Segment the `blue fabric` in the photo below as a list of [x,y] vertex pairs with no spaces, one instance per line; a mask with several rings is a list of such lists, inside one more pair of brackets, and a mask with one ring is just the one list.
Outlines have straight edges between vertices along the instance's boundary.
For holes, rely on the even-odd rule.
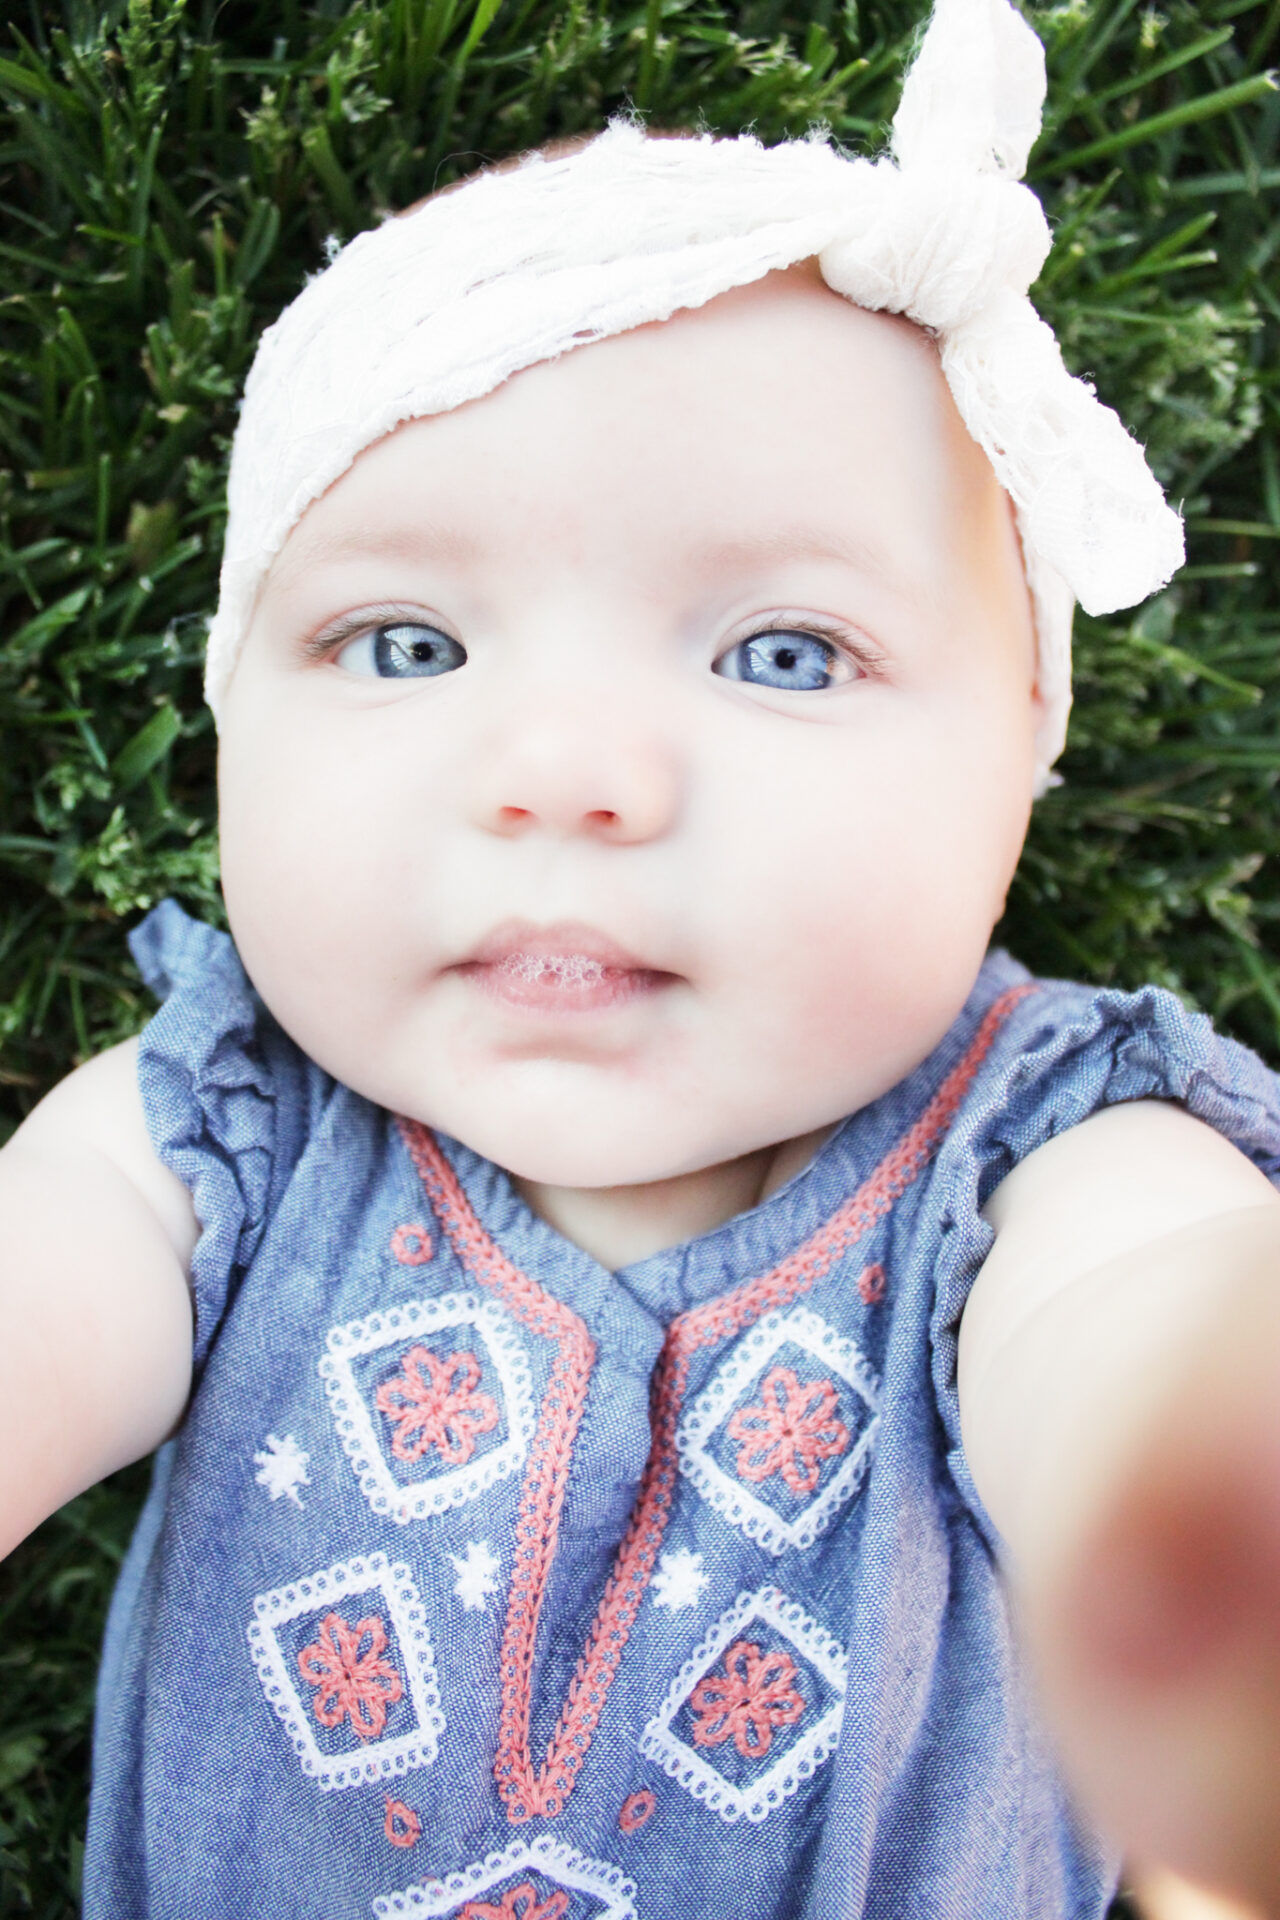
[[[196,1386],[182,1430],[165,1450],[112,1607],[100,1685],[84,1908],[88,1920],[324,1920],[419,1912],[486,1920],[832,1920],[1097,1920],[1115,1882],[1109,1861],[1072,1823],[1019,1683],[993,1536],[963,1461],[955,1387],[956,1325],[991,1238],[978,1211],[1008,1169],[1051,1136],[1109,1102],[1152,1096],[1181,1100],[1275,1176],[1280,1172],[1280,1089],[1262,1064],[1156,989],[1128,995],[1041,981],[1009,1010],[929,1158],[855,1238],[848,1205],[930,1107],[1001,995],[1029,978],[1006,954],[990,955],[954,1031],[903,1083],[844,1123],[805,1171],[758,1207],[699,1239],[610,1274],[526,1210],[499,1169],[440,1139],[434,1204],[397,1123],[304,1059],[255,1000],[228,940],[164,906],[134,936],[138,964],[166,1001],[144,1036],[139,1076],[156,1148],[191,1188],[203,1230],[195,1258]],[[528,1660],[533,1766],[546,1756],[674,1393],[671,1353],[650,1413],[663,1342],[689,1328],[668,1514],[650,1484],[651,1576],[615,1583],[604,1638],[613,1677],[588,1676],[574,1782],[562,1805],[526,1817],[502,1710]],[[535,1632],[502,1650],[530,1538],[519,1517],[540,1472],[557,1488],[551,1558]],[[578,1338],[594,1356],[578,1384],[552,1369]],[[449,1180],[480,1222],[468,1242]]]

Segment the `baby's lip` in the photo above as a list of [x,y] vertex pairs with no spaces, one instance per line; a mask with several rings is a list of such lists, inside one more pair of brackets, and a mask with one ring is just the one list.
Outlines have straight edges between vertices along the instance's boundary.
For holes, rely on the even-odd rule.
[[651,966],[599,930],[576,922],[562,922],[542,927],[512,920],[494,929],[453,971],[519,1018],[540,1021],[592,1015],[606,1016],[652,999],[674,984],[678,976]]
[[622,973],[664,973],[596,929],[580,922],[566,921],[543,926],[512,920],[493,929],[461,962],[462,966],[495,967],[513,971],[539,971],[560,964],[595,972]]

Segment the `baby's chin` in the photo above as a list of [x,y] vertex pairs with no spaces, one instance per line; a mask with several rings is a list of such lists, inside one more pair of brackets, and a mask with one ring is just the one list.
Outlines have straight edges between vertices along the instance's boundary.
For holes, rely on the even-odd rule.
[[470,1149],[500,1167],[513,1179],[532,1186],[579,1190],[647,1186],[702,1172],[772,1143],[763,1141],[726,1148],[719,1138],[680,1142],[675,1152],[669,1140],[651,1139],[626,1126],[618,1129],[545,1125],[532,1132],[500,1126],[472,1130],[440,1127]]
[[710,1042],[698,1049],[625,1047],[591,1060],[546,1052],[517,1059],[482,1048],[432,1044],[355,1048],[319,1063],[375,1104],[457,1141],[518,1180],[538,1187],[582,1190],[632,1188],[678,1181],[804,1141],[880,1097],[929,1052],[956,1013],[949,998],[924,1029],[918,1020],[895,1040],[836,1046],[828,1033],[820,1060],[792,1033],[790,1051],[781,1045],[725,1060]]
[[842,1116],[798,1117],[791,1113],[761,1113],[750,1119],[727,1111],[716,1120],[690,1113],[688,1101],[664,1110],[660,1103],[645,1103],[645,1111],[610,1112],[606,1103],[589,1110],[494,1115],[436,1110],[422,1121],[500,1167],[517,1182],[533,1187],[569,1190],[597,1190],[654,1186],[696,1176],[765,1151],[772,1151]]

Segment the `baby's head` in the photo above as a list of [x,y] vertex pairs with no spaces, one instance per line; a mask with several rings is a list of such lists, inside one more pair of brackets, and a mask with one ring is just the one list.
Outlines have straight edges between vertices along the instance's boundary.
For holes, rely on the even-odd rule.
[[1007,499],[957,417],[931,341],[909,322],[852,308],[801,267],[519,375],[488,397],[382,438],[303,516],[268,575],[222,710],[222,829],[227,907],[251,977],[294,1038],[324,1066],[380,1103],[436,1124],[529,1179],[580,1186],[657,1179],[807,1132],[884,1091],[941,1038],[971,986],[1019,853],[1031,797],[1038,706],[1028,597]]
[[[1023,195],[993,132],[965,197],[936,166],[912,176],[911,82],[897,130],[905,164],[848,162],[816,142],[766,152],[753,142],[653,141],[620,127],[575,156],[480,181],[358,241],[291,308],[254,369],[233,468],[231,531],[209,677],[220,720],[224,880],[233,929],[254,982],[287,1031],[322,1065],[372,1099],[450,1132],[528,1180],[586,1187],[660,1180],[813,1131],[888,1089],[941,1039],[970,990],[1020,851],[1033,793],[1062,742],[1070,600],[1061,569],[1088,605],[1158,581],[1176,562],[1155,484],[1117,422],[1068,376],[1014,281],[1039,266]],[[910,214],[942,196],[951,218],[926,260]],[[997,34],[1028,33],[999,0],[946,0],[947,12],[993,9]],[[1045,427],[1083,424],[1091,444],[1044,446]]]

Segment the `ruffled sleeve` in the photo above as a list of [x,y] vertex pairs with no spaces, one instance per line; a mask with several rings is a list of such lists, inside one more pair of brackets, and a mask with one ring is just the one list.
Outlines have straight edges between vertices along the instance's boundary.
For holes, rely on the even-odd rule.
[[164,1003],[142,1034],[138,1063],[139,1083],[146,1120],[157,1154],[190,1191],[201,1231],[191,1264],[195,1315],[194,1364],[200,1368],[236,1285],[252,1258],[268,1216],[277,1141],[277,1085],[263,1040],[264,1014],[228,936],[187,917],[174,902],[164,902],[129,936],[130,949],[146,984]]
[[1207,1017],[1189,1012],[1173,994],[1153,986],[1129,993],[1040,980],[1011,1013],[939,1154],[934,1187],[940,1233],[932,1324],[933,1379],[953,1478],[992,1540],[996,1537],[971,1481],[961,1442],[956,1374],[958,1328],[965,1300],[995,1237],[979,1212],[1006,1174],[1040,1145],[1106,1106],[1152,1097],[1176,1102],[1227,1138],[1273,1181],[1280,1184],[1280,1081],[1251,1051],[1217,1033]]

